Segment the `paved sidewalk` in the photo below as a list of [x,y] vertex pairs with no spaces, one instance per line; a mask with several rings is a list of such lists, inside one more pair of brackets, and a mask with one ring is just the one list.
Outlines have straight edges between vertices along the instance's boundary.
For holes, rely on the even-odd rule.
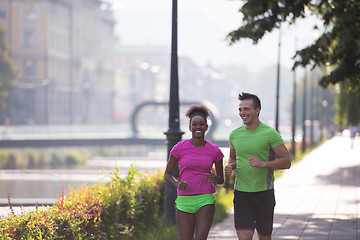
[[[356,138],[354,144],[354,149],[350,149],[350,141],[349,137],[337,136],[329,140],[313,151],[304,157],[302,161],[294,165],[275,181],[275,190],[276,202],[274,222],[273,240],[290,240],[294,239],[303,240],[360,240],[360,139]],[[233,215],[231,212],[226,219],[212,228],[208,238],[210,240],[218,240],[237,239],[233,224]]]

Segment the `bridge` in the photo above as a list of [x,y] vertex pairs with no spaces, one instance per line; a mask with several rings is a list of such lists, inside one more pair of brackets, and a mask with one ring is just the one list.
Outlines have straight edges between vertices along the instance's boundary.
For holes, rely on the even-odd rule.
[[[166,143],[165,134],[164,139],[154,138],[155,139],[147,138],[149,139],[141,138],[106,138],[92,139],[88,138],[84,139],[26,139],[11,139],[13,140],[6,139],[0,140],[0,148],[24,148],[28,147],[37,148],[52,147],[88,146],[100,146],[123,145],[165,145]],[[211,142],[221,147],[228,147],[228,140],[212,140]]]
[[[160,102],[148,101],[137,106],[132,113],[130,124],[94,125],[52,125],[40,126],[36,125],[20,126],[1,126],[0,131],[2,138],[0,141],[0,148],[24,148],[28,147],[35,148],[71,146],[100,146],[123,145],[166,145],[166,137],[163,133],[166,129],[166,123],[156,127],[157,130],[152,132],[148,131],[144,134],[139,131],[139,113],[150,106],[168,106],[168,102]],[[228,139],[224,140],[214,139],[214,133],[218,127],[217,109],[209,103],[206,103],[211,112],[211,124],[205,138],[220,147],[228,147]],[[183,102],[179,105],[199,104],[201,102]]]

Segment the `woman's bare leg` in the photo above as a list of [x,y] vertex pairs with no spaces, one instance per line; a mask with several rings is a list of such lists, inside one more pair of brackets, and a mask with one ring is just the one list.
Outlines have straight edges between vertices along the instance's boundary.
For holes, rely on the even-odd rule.
[[211,204],[213,205],[208,205],[201,207],[198,211],[196,215],[196,240],[206,240],[213,221],[215,210],[215,205]]
[[180,240],[193,240],[194,233],[195,227],[195,214],[188,213],[177,210],[176,211],[176,221],[180,238]]

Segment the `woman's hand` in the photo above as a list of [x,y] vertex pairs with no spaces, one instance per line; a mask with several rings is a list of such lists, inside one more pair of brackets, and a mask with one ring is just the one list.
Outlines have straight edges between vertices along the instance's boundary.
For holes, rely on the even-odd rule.
[[205,173],[206,178],[207,176],[208,181],[213,183],[216,182],[217,182],[217,177],[213,172],[211,173]]
[[180,190],[185,190],[187,186],[187,182],[186,181],[183,181],[179,182],[177,189],[178,188]]
[[216,175],[214,169],[212,169],[211,173],[205,173],[205,175],[207,178],[209,182],[214,183],[222,184],[223,182],[223,177],[221,176]]

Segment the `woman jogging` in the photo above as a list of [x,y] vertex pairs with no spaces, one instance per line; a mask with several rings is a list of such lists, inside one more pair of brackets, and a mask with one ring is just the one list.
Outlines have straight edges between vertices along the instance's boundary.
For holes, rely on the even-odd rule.
[[[224,156],[219,147],[205,140],[205,133],[208,129],[207,119],[210,115],[209,109],[203,105],[191,105],[185,115],[190,118],[189,129],[192,134],[191,138],[177,143],[170,152],[168,163],[164,175],[165,180],[177,188],[177,192],[178,196],[175,202],[176,214],[176,219],[180,240],[192,240],[195,232],[195,240],[206,240],[212,223],[215,211],[215,199],[213,195],[216,191],[214,183],[221,184],[224,182],[223,171],[223,158]],[[180,175],[178,180],[173,176],[173,172],[178,162]],[[214,163],[216,174],[212,171]]]

